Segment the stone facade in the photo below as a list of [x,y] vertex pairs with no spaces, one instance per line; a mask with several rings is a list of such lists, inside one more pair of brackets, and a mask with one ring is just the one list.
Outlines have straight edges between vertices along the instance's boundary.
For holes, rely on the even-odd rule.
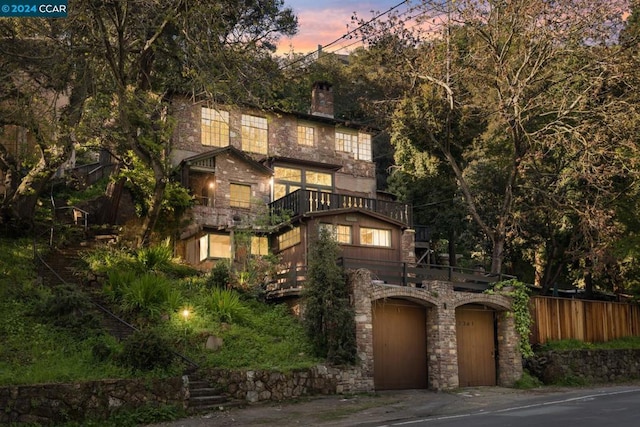
[[427,310],[427,345],[428,381],[430,389],[439,390],[455,389],[459,386],[456,329],[456,308],[469,304],[482,304],[499,312],[497,331],[498,339],[498,384],[504,386],[512,386],[522,375],[522,362],[518,348],[519,338],[515,330],[512,317],[506,315],[511,306],[511,301],[507,296],[460,292],[454,291],[452,283],[436,281],[424,281],[421,288],[396,286],[372,283],[370,272],[366,270],[356,270],[349,273],[350,282],[353,287],[358,353],[363,375],[374,376],[372,302],[386,298],[400,298],[423,304]]

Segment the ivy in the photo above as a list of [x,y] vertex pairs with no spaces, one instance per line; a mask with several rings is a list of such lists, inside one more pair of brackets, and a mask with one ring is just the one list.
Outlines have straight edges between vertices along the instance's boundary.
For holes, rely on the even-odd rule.
[[520,338],[519,345],[519,349],[523,357],[528,358],[534,355],[529,338],[531,331],[531,326],[533,322],[529,306],[530,296],[530,291],[526,284],[514,279],[509,280],[496,283],[492,288],[485,291],[486,294],[499,294],[507,296],[512,299],[512,310],[509,314],[514,316],[516,333],[517,332]]

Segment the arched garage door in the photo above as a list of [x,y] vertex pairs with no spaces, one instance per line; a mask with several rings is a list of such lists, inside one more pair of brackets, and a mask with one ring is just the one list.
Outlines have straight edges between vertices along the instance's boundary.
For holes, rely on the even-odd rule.
[[415,389],[427,387],[426,320],[426,307],[411,302],[399,299],[386,299],[374,301],[373,312],[374,381],[376,390],[400,389]]
[[495,329],[494,325],[495,311],[480,305],[466,305],[456,309],[456,327],[458,358],[459,383],[460,387],[475,386],[487,386],[496,385],[496,358]]

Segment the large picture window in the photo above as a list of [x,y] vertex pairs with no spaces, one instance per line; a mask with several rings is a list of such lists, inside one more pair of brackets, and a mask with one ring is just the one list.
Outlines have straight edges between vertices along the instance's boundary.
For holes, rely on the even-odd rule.
[[302,169],[277,166],[274,167],[274,201],[301,188],[318,191],[333,192],[333,174],[331,173]]
[[246,209],[250,208],[251,190],[251,185],[234,184],[230,184],[230,207],[246,208]]
[[205,107],[202,107],[201,112],[201,141],[202,145],[209,146],[224,147],[229,145],[229,113],[226,111],[222,111]]
[[360,244],[368,246],[391,247],[391,230],[383,229],[360,227]]
[[266,118],[249,115],[242,115],[241,123],[242,137],[242,150],[249,152],[263,154],[267,154],[268,136],[268,124]]

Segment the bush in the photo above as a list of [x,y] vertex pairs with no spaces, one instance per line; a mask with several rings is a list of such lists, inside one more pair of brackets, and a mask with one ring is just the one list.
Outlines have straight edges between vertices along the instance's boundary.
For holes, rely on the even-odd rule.
[[229,284],[231,280],[231,271],[229,263],[225,261],[218,261],[214,266],[207,278],[206,282],[206,286],[213,288],[226,288]]
[[212,290],[210,294],[204,298],[204,308],[211,314],[215,321],[230,323],[245,321],[249,315],[249,309],[244,305],[237,292],[230,290],[217,288]]
[[122,289],[122,297],[121,306],[124,311],[138,313],[153,318],[159,317],[163,312],[172,308],[180,298],[176,291],[171,291],[171,285],[168,279],[155,274],[147,273],[137,278]]
[[152,331],[138,331],[123,341],[123,349],[119,359],[122,365],[139,371],[151,371],[157,369],[165,370],[170,367],[174,359],[174,354],[170,348],[169,343],[158,334]]

